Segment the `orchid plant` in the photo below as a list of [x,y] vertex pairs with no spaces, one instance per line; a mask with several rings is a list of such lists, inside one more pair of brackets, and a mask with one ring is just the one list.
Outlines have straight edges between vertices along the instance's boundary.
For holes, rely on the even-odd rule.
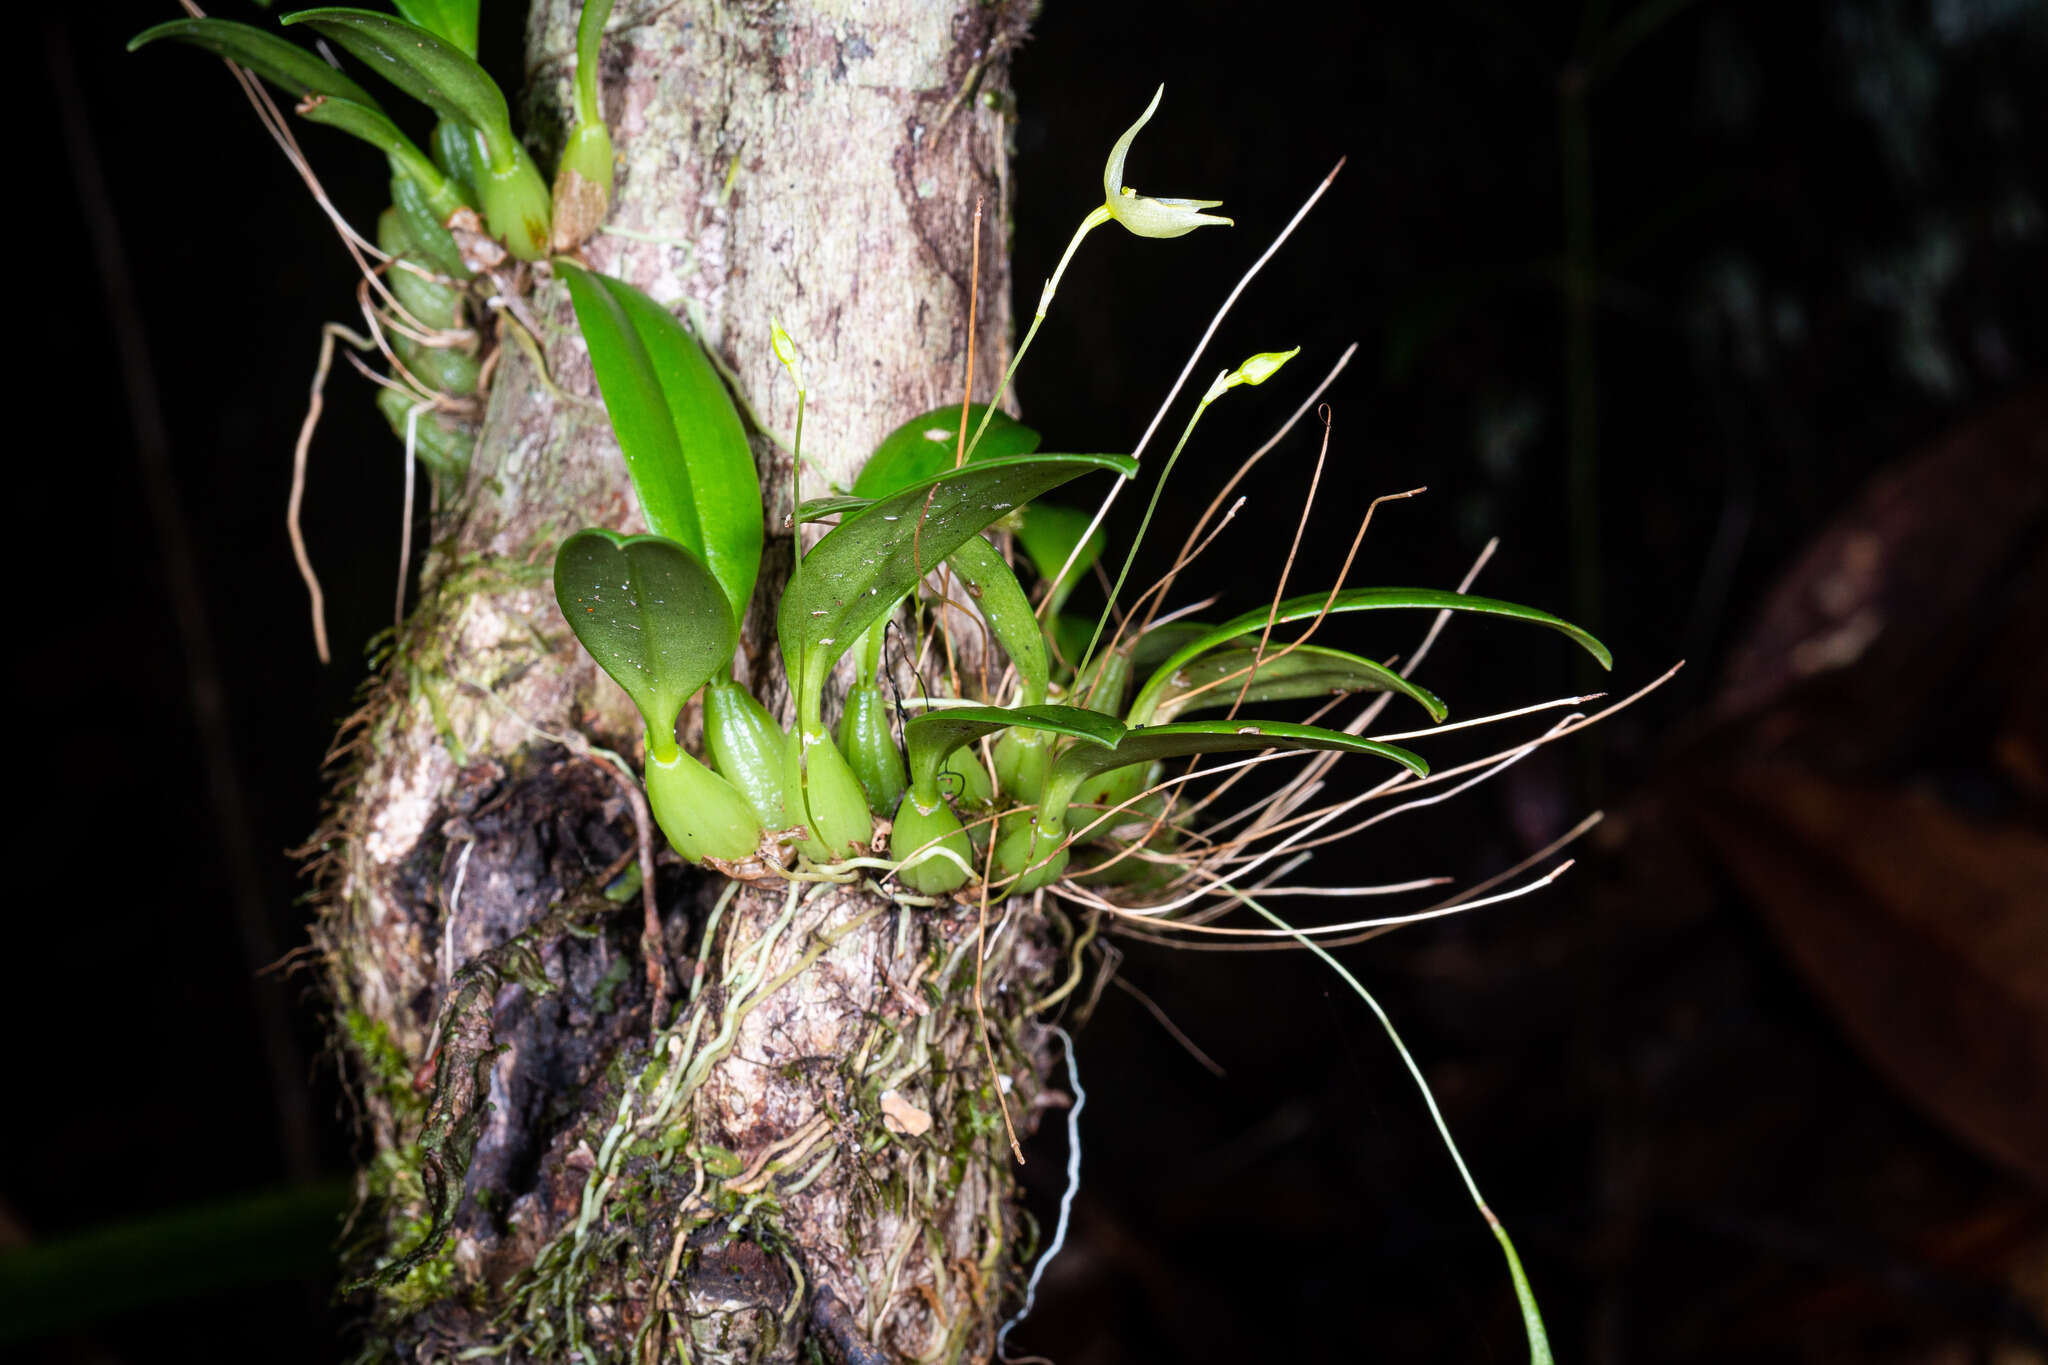
[[[1299,352],[1264,352],[1218,374],[1194,407],[1094,619],[1069,611],[1078,582],[1106,550],[1100,520],[1046,498],[1090,480],[1136,481],[1140,462],[1124,453],[1040,453],[1038,435],[1001,407],[1082,240],[1107,222],[1161,241],[1232,221],[1206,212],[1221,201],[1140,195],[1123,180],[1134,141],[1160,108],[1162,85],[1103,164],[1103,201],[1083,216],[990,400],[912,415],[878,446],[849,490],[799,504],[790,533],[824,529],[797,557],[774,617],[793,713],[777,717],[733,673],[739,626],[755,594],[766,537],[760,481],[739,408],[700,341],[659,301],[585,267],[573,253],[604,216],[611,188],[611,144],[596,101],[596,56],[610,0],[586,3],[578,30],[574,121],[550,191],[511,126],[506,98],[476,63],[475,3],[399,0],[397,16],[356,9],[309,9],[281,21],[331,41],[437,115],[429,150],[413,144],[360,83],[281,35],[228,20],[186,19],[149,29],[131,47],[175,39],[225,56],[296,100],[298,116],[348,132],[387,156],[393,197],[377,238],[393,263],[383,310],[393,369],[384,410],[444,478],[462,475],[481,376],[467,321],[481,283],[512,259],[565,282],[648,533],[592,526],[564,539],[552,576],[561,615],[589,654],[632,700],[644,725],[643,781],[652,818],[681,859],[752,880],[876,871],[908,906],[1053,894],[1170,929],[1198,902],[1234,897],[1270,915],[1238,888],[1254,841],[1301,825],[1304,794],[1339,755],[1387,765],[1386,791],[1430,778],[1423,756],[1366,730],[1379,705],[1346,729],[1239,714],[1243,707],[1374,694],[1403,700],[1435,728],[1449,709],[1407,671],[1307,637],[1309,631],[1382,609],[1467,614],[1545,626],[1611,667],[1609,651],[1579,627],[1529,606],[1436,588],[1333,586],[1204,624],[1161,610],[1168,578],[1120,615],[1119,602],[1165,485],[1205,413],[1229,392],[1271,382]],[[1306,776],[1207,828],[1166,765],[1213,755],[1320,754]],[[1000,676],[934,677],[924,662],[958,581],[1007,665]],[[1535,1360],[1549,1360],[1541,1320],[1513,1247],[1489,1212],[1507,1255]],[[803,385],[795,341],[777,324],[771,343],[800,392],[793,448],[801,470]],[[678,722],[693,699],[702,703],[703,754],[684,748]],[[831,683],[852,656],[835,728]]]

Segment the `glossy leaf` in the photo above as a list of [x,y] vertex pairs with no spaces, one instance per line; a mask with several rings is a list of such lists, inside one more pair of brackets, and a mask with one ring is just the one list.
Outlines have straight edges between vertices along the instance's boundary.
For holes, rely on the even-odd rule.
[[1040,813],[1040,826],[1057,830],[1074,791],[1091,777],[1130,766],[1205,754],[1279,749],[1333,751],[1374,755],[1399,763],[1417,775],[1427,775],[1428,765],[1421,757],[1399,747],[1319,727],[1271,721],[1241,720],[1189,722],[1129,729],[1113,749],[1077,745],[1056,757]]
[[556,268],[566,281],[613,427],[651,530],[677,541],[700,556],[725,590],[735,616],[743,614],[758,575],[763,539],[763,516],[758,474],[736,408],[711,362],[681,323],[657,302],[625,283],[559,261]]
[[464,205],[460,192],[419,147],[411,141],[379,107],[339,97],[318,97],[304,100],[294,111],[309,121],[337,128],[387,153],[394,169],[417,185],[437,220],[443,220]]
[[392,0],[393,7],[407,21],[436,35],[473,59],[477,54],[479,0]]
[[1126,735],[1125,727],[1115,719],[1081,708],[1057,704],[1010,708],[986,707],[950,707],[916,716],[905,723],[905,741],[908,752],[912,790],[921,793],[927,805],[938,794],[938,779],[949,757],[962,746],[1015,725],[1081,741],[1091,748],[1110,750]]
[[1270,616],[1276,626],[1316,618],[1329,601],[1329,615],[1389,608],[1466,611],[1545,625],[1574,639],[1605,668],[1611,668],[1612,658],[1605,646],[1582,628],[1533,608],[1495,599],[1426,588],[1360,588],[1340,591],[1332,602],[1328,593],[1306,595],[1281,602],[1277,610],[1260,607],[1213,628],[1183,645],[1155,669],[1133,704],[1133,715],[1147,712],[1158,693],[1165,689],[1173,672],[1189,661],[1240,636],[1262,632]]
[[425,28],[388,14],[342,6],[300,11],[280,19],[285,26],[305,25],[345,48],[401,90],[432,108],[440,117],[467,124],[484,134],[494,166],[509,163],[516,140],[512,136],[508,104],[500,88],[467,52]]
[[1434,721],[1444,720],[1448,708],[1432,693],[1377,662],[1344,651],[1309,645],[1281,654],[1278,644],[1270,646],[1262,662],[1255,647],[1214,650],[1177,668],[1157,695],[1150,715],[1128,717],[1134,725],[1169,721],[1184,711],[1226,707],[1237,701],[1242,687],[1244,701],[1251,703],[1326,697],[1361,691],[1390,691],[1404,695],[1423,707]]
[[1025,455],[976,461],[890,495],[849,516],[806,553],[800,579],[791,582],[778,611],[778,637],[790,678],[796,679],[800,713],[814,720],[822,680],[843,651],[962,543],[1019,506],[1079,476],[1101,470],[1130,477],[1137,462],[1121,455]]
[[1044,637],[1030,603],[1012,570],[995,547],[980,535],[968,537],[948,559],[1019,675],[1023,705],[1037,705],[1045,700],[1049,679],[1049,668]]
[[674,726],[682,706],[716,671],[730,664],[738,636],[737,625],[719,584],[696,558],[674,542],[655,535],[625,537],[604,529],[585,529],[568,538],[557,553],[554,576],[558,605],[585,649],[635,702],[648,726],[652,756],[666,761],[675,750]]
[[[1071,508],[1040,502],[1025,508],[1014,535],[1042,581],[1050,585],[1088,532],[1091,515]],[[1098,526],[1074,559],[1063,580],[1050,591],[1051,603],[1047,614],[1056,616],[1070,593],[1103,552],[1107,538]]]
[[312,52],[264,30],[240,22],[211,18],[177,20],[155,25],[132,38],[127,46],[130,53],[159,40],[168,39],[195,45],[244,66],[295,100],[311,94],[347,100],[374,110],[380,107],[368,91]]
[[836,495],[803,500],[797,509],[796,520],[801,524],[845,515],[863,509],[871,504],[873,499],[854,496]]
[[[899,426],[884,439],[864,465],[852,488],[853,493],[863,498],[881,498],[954,468],[958,452],[962,411],[958,404],[929,411]],[[989,417],[988,425],[972,455],[974,462],[1036,452],[1040,434],[998,410]],[[971,433],[987,412],[986,405],[976,404],[969,407],[968,428]]]

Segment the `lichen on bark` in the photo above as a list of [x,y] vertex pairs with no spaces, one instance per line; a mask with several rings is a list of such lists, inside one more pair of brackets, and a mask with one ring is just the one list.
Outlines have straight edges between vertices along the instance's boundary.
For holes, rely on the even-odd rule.
[[[1016,1267],[1015,1188],[972,998],[977,916],[894,905],[863,884],[737,885],[664,863],[656,884],[666,996],[656,998],[632,888],[636,824],[615,770],[591,745],[633,755],[638,723],[557,618],[544,572],[556,542],[582,525],[641,528],[564,290],[541,268],[515,300],[533,346],[506,320],[468,483],[438,511],[421,597],[339,752],[342,778],[320,849],[320,941],[366,1147],[360,1271],[395,1263],[437,1221],[447,1228],[400,1291],[367,1290],[360,1301],[373,1352],[426,1361],[481,1347],[506,1360],[651,1358],[686,1346],[689,1359],[862,1360],[983,1358]],[[1028,7],[969,4],[685,4],[620,4],[604,37],[603,106],[620,154],[613,214],[585,256],[686,314],[767,428],[787,434],[794,410],[766,342],[772,314],[800,340],[812,385],[806,417],[807,492],[850,481],[866,451],[906,416],[956,400],[967,347],[971,211],[984,200],[976,372],[1000,374],[1009,336],[1006,52],[1020,39]],[[1019,904],[988,923],[987,1023],[1010,1106],[1027,1125],[1041,1096],[1047,1049],[1021,1009],[1056,965],[1042,917]],[[560,127],[577,4],[538,0],[528,21],[528,127]],[[788,543],[776,540],[746,631],[744,678],[776,696],[768,624]],[[756,435],[773,536],[791,504],[790,469],[779,442]]]

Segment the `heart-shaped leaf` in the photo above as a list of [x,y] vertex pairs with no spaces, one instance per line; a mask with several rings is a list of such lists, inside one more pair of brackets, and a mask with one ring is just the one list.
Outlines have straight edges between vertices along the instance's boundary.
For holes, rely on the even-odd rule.
[[948,757],[960,746],[1013,726],[1075,739],[1102,750],[1113,749],[1126,733],[1125,727],[1114,719],[1086,709],[1060,705],[1039,705],[1013,708],[981,707],[950,707],[917,716],[907,721],[904,728],[912,789],[928,807],[939,798],[938,779]]
[[1389,608],[1465,611],[1541,624],[1564,633],[1583,647],[1606,669],[1613,663],[1609,651],[1593,635],[1566,621],[1533,608],[1495,599],[1427,588],[1359,588],[1340,591],[1332,601],[1328,593],[1311,594],[1283,601],[1277,608],[1258,608],[1213,628],[1182,645],[1156,668],[1132,704],[1131,715],[1148,714],[1178,668],[1209,650],[1263,630],[1269,618],[1277,625],[1313,619],[1327,610],[1330,615]]
[[1131,477],[1137,461],[1122,455],[1022,455],[973,462],[897,492],[847,516],[804,556],[802,571],[785,592],[778,611],[778,637],[790,678],[796,679],[800,715],[806,725],[819,726],[818,699],[826,673],[863,632],[969,538],[1019,506],[1081,475],[1101,470]]
[[667,763],[675,751],[674,727],[682,706],[716,671],[730,664],[738,637],[736,622],[720,585],[697,559],[676,542],[654,535],[627,537],[596,528],[580,531],[563,543],[556,557],[554,579],[559,608],[586,650],[632,698],[646,722],[653,756]]
[[1029,706],[1044,702],[1050,677],[1045,641],[1029,601],[1008,564],[994,546],[978,534],[965,540],[948,559],[1019,674],[1022,704]]
[[1270,749],[1321,750],[1375,755],[1399,763],[1417,775],[1427,775],[1428,765],[1420,756],[1399,747],[1323,728],[1271,721],[1234,720],[1230,721],[1188,722],[1129,729],[1112,749],[1076,745],[1055,758],[1039,813],[1039,831],[1058,833],[1074,793],[1088,778],[1129,766],[1203,754]]
[[1279,652],[1285,646],[1273,645],[1261,661],[1255,648],[1217,649],[1177,668],[1151,703],[1154,709],[1147,715],[1132,714],[1127,720],[1137,725],[1166,722],[1185,711],[1229,706],[1240,700],[1255,703],[1325,697],[1361,691],[1393,691],[1410,698],[1423,707],[1434,722],[1443,720],[1448,710],[1434,694],[1376,662],[1344,651],[1316,646],[1299,646],[1284,654]]
[[347,100],[374,110],[379,107],[375,99],[360,85],[316,55],[269,32],[239,22],[210,18],[176,20],[156,25],[133,37],[127,46],[130,53],[164,38],[194,45],[242,65],[295,100],[311,94]]
[[[867,499],[882,498],[955,467],[961,426],[961,405],[951,405],[922,414],[892,431],[869,458],[854,483],[852,493]],[[990,417],[988,428],[972,456],[974,462],[1036,452],[1040,434],[998,410]],[[987,412],[986,404],[969,407],[967,431],[971,433]]]
[[[1040,502],[1025,508],[1015,533],[1017,542],[1031,561],[1040,579],[1049,584],[1074,555],[1065,577],[1050,591],[1049,617],[1057,615],[1076,584],[1101,555],[1107,540],[1099,526],[1089,535],[1090,515],[1068,507]],[[1085,534],[1088,538],[1078,554],[1073,553]]]
[[281,18],[285,26],[304,24],[348,50],[408,95],[428,105],[443,118],[467,124],[484,135],[493,165],[510,163],[515,142],[511,129],[508,105],[500,88],[467,52],[422,26],[388,14],[342,6],[305,10]]
[[758,473],[737,411],[723,383],[695,339],[661,304],[625,283],[558,261],[556,267],[565,279],[609,415],[650,529],[684,545],[702,558],[725,590],[735,618],[744,613],[758,574],[763,542],[763,513]]
[[472,58],[477,55],[479,0],[392,0],[393,7],[407,21],[431,32]]

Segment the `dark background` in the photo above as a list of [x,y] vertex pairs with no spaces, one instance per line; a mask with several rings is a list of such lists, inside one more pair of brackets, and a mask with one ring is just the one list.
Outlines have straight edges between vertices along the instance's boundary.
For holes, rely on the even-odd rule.
[[[1105,229],[1077,257],[1019,390],[1049,449],[1129,447],[1226,289],[1341,154],[1337,184],[1243,301],[1194,381],[1256,349],[1305,348],[1283,379],[1212,412],[1161,507],[1150,550],[1167,554],[1218,483],[1353,340],[1360,351],[1332,391],[1330,466],[1294,583],[1326,584],[1371,496],[1427,484],[1426,497],[1382,508],[1352,581],[1453,585],[1490,535],[1504,543],[1477,586],[1594,624],[1615,652],[1617,693],[1688,666],[1642,705],[1461,800],[1372,833],[1303,872],[1324,883],[1493,874],[1604,808],[1572,874],[1540,897],[1399,933],[1346,954],[1415,1048],[1491,1203],[1517,1237],[1564,1361],[2048,1361],[2048,910],[2038,872],[2048,831],[2048,582],[2041,537],[2048,479],[2048,20],[2041,5],[1992,1],[1532,5],[1476,2],[1428,7],[1051,3],[1016,61],[1019,310],[1098,193],[1100,158],[1160,79],[1168,95],[1128,169],[1141,191],[1223,198],[1239,226],[1157,244]],[[305,939],[291,847],[315,824],[319,760],[390,608],[399,520],[400,454],[353,376],[338,373],[315,455],[309,521],[339,662],[316,667],[279,515],[322,322],[351,315],[353,267],[215,64],[179,51],[125,57],[120,43],[172,4],[73,7],[32,37],[43,80],[14,186],[29,363],[15,362],[18,603],[16,876],[0,1160],[0,1244],[88,1268],[21,1299],[66,1331],[25,1349],[55,1360],[343,1359],[321,1269],[351,1145],[305,977],[253,973]],[[1325,1358],[1514,1361],[1524,1357],[1502,1266],[1393,1051],[1360,1001],[1302,955],[1177,953],[1128,943],[1121,972],[1228,1072],[1215,1079],[1115,986],[1080,1031],[1086,1177],[1072,1238],[1018,1344],[1081,1363]],[[1466,716],[1588,685],[1566,647],[1515,627],[1455,627],[1421,676]],[[1269,456],[1244,516],[1185,585],[1240,609],[1263,599],[1315,452],[1309,431]],[[1562,107],[1583,87],[1592,210],[1591,367],[1568,362]],[[305,140],[349,218],[370,224],[385,192],[376,158],[316,132]],[[105,183],[133,308],[112,307],[80,208],[79,169]],[[516,7],[493,0],[485,59],[517,72]],[[1064,1155],[1044,1133],[1024,1177],[1049,1217]],[[80,1245],[73,1235],[193,1208],[187,1220]],[[136,409],[121,345],[153,368],[156,402]],[[199,577],[186,591],[164,537],[185,538]]]

